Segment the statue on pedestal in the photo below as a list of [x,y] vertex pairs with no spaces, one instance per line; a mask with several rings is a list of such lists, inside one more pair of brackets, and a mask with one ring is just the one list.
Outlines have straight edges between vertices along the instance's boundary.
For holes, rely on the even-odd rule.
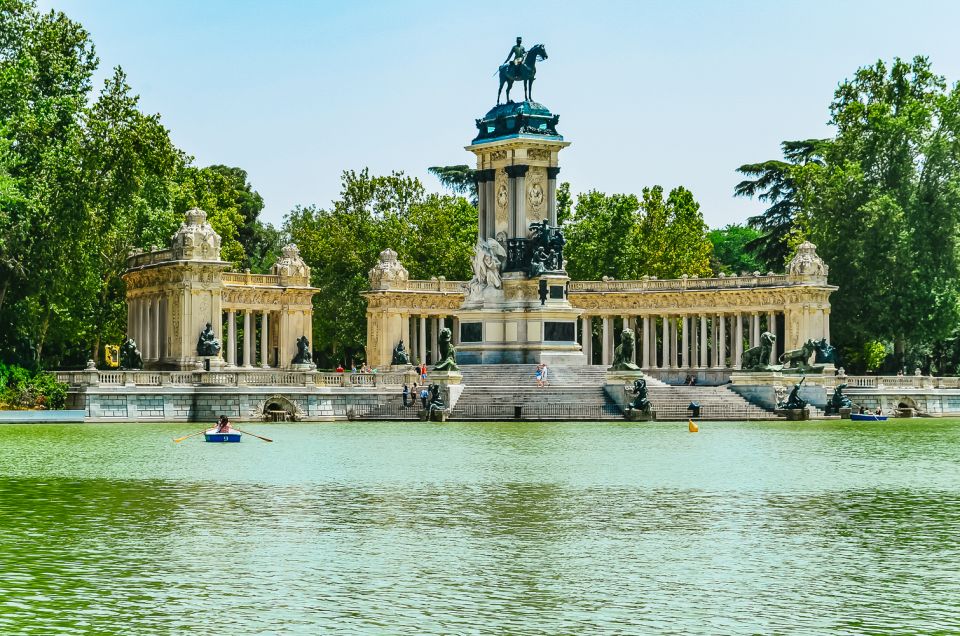
[[139,370],[143,368],[143,362],[141,353],[138,348],[135,340],[128,337],[120,347],[120,368],[124,370]]
[[393,351],[391,365],[409,365],[410,361],[409,356],[404,347],[403,340],[401,339]]
[[823,338],[818,341],[811,341],[815,351],[815,363],[820,364],[836,364],[837,360],[836,353],[836,348],[827,342],[826,338]]
[[841,392],[848,387],[847,383],[841,383],[836,387],[827,404],[825,410],[825,414],[829,415],[833,413],[840,413],[840,408],[852,408],[853,405],[851,399]]
[[763,332],[760,337],[760,344],[744,351],[741,360],[741,368],[746,371],[766,371],[770,370],[769,360],[773,346],[776,341],[776,337],[773,333],[767,332]]
[[499,84],[497,104],[500,104],[500,97],[505,83],[507,87],[506,97],[508,104],[512,102],[510,98],[510,91],[515,81],[522,81],[524,85],[524,101],[532,101],[532,86],[536,73],[536,62],[548,59],[544,45],[538,43],[528,51],[522,46],[522,38],[517,36],[516,43],[511,49],[505,61],[499,68]]
[[456,371],[460,369],[456,363],[456,351],[451,342],[452,338],[452,334],[449,328],[443,327],[438,334],[439,359],[438,363],[434,366],[434,370],[439,371]]
[[297,339],[297,353],[293,359],[291,364],[312,364],[312,358],[309,346],[309,342],[305,335]]
[[613,362],[609,370],[614,371],[635,371],[640,370],[638,366],[632,362],[633,352],[635,349],[635,336],[632,329],[626,328],[621,331],[620,343],[615,349]]
[[199,337],[197,345],[197,354],[200,356],[215,356],[219,354],[221,349],[221,344],[214,334],[211,323],[208,322]]
[[651,414],[651,405],[648,398],[647,384],[645,379],[641,378],[634,381],[633,391],[634,398],[626,409],[628,414],[632,411],[638,411],[645,415]]
[[802,384],[806,377],[800,379],[799,383],[795,384],[788,397],[786,402],[781,407],[782,409],[791,410],[801,410],[807,408],[807,402],[800,397],[799,393]]

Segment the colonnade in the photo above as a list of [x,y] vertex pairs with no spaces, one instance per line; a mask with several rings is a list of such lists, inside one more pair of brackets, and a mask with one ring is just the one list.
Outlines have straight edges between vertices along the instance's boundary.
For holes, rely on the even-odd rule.
[[[773,365],[784,350],[783,313],[773,311],[757,312],[677,314],[665,313],[638,315],[594,315],[586,314],[582,316],[583,350],[589,364],[609,365],[613,362],[615,347],[620,341],[619,335],[625,327],[632,329],[636,336],[636,345],[630,360],[644,369],[739,369],[744,351],[760,344],[760,335],[767,330],[777,336],[777,341],[771,350],[769,363]],[[594,353],[593,319],[600,321],[599,352]]]
[[456,316],[448,315],[419,314],[419,315],[401,314],[401,337],[410,356],[412,361],[423,362],[427,361],[429,352],[429,362],[434,365],[439,359],[439,330],[445,327],[450,328],[452,333],[452,340],[454,345],[459,344],[459,321]]
[[169,305],[169,300],[167,296],[146,296],[128,300],[128,336],[134,339],[144,361],[157,361],[170,355],[169,348],[169,341],[167,332]]
[[[258,311],[247,309],[240,311],[231,309],[225,312],[226,320],[224,351],[224,357],[228,367],[252,368],[258,366],[265,369],[270,367],[271,358],[275,366],[283,366],[283,361],[277,361],[278,353],[276,349],[277,337],[272,332],[275,327],[276,319],[276,314],[264,310]],[[237,359],[237,321],[238,315],[242,316],[243,340],[243,346],[240,360]],[[257,354],[257,337],[258,317],[260,331],[259,358]]]

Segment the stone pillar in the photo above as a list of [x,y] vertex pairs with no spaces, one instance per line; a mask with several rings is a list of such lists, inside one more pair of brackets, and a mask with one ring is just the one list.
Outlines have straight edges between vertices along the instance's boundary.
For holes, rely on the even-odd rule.
[[823,309],[823,336],[829,344],[830,340],[830,327],[829,323],[830,313],[830,309]]
[[495,238],[496,234],[496,205],[495,180],[496,170],[488,168],[487,173],[488,178],[485,185],[487,194],[488,205],[486,210],[487,216],[487,221],[486,225],[488,234],[487,238]]
[[160,321],[159,298],[155,296],[150,300],[151,324],[152,328],[150,336],[151,346],[151,359],[155,361],[159,360],[160,356]]
[[489,204],[485,187],[487,170],[477,170],[474,176],[474,184],[476,189],[478,202],[477,206],[478,216],[478,240],[484,240],[488,234],[487,221],[487,208]]
[[761,331],[760,326],[760,313],[756,311],[753,315],[753,321],[751,337],[751,347],[755,347],[759,345],[760,341],[760,335]]
[[699,340],[698,335],[699,333],[698,316],[690,316],[690,329],[691,343],[690,360],[692,368],[699,368]]
[[726,316],[722,315],[719,318],[719,325],[718,348],[719,355],[718,360],[718,368],[726,368],[726,362],[727,347],[726,336]]
[[707,317],[702,314],[699,316],[700,330],[700,338],[699,353],[700,357],[699,364],[700,368],[708,368],[709,366],[708,352],[709,354],[707,327]]
[[226,356],[228,365],[232,367],[236,366],[236,311],[232,309],[227,312],[227,319],[228,323],[227,328]]
[[454,345],[460,345],[460,330],[459,319],[457,316],[453,316],[451,322],[452,341]]
[[261,311],[261,357],[260,366],[265,369],[269,368],[269,339],[268,314],[266,310]]
[[601,365],[610,365],[610,340],[612,336],[611,319],[609,316],[602,316],[602,338]]
[[417,337],[419,350],[418,355],[418,361],[422,364],[426,364],[427,346],[426,325],[427,317],[423,315],[418,317],[419,322],[418,339]]
[[[733,358],[731,367],[737,369],[741,369],[741,360],[742,356],[744,335],[743,330],[743,318],[742,314],[738,313],[735,315],[734,346],[732,349],[732,354]],[[753,339],[751,335],[751,342]]]
[[439,351],[438,346],[438,337],[440,321],[438,317],[433,317],[431,327],[431,361],[432,365],[436,365],[438,362]]
[[690,341],[689,337],[690,327],[690,317],[685,314],[682,318],[682,333],[681,356],[681,366],[685,369],[689,368],[689,349]]
[[776,336],[776,339],[771,348],[768,364],[774,364],[777,357],[777,350],[780,344],[781,337],[777,334],[776,317],[774,311],[769,311],[767,314],[767,326],[766,330]]
[[252,368],[252,362],[251,358],[252,350],[252,329],[251,310],[244,310],[244,332],[243,355],[243,368]]
[[547,168],[547,175],[548,179],[547,183],[548,205],[548,221],[551,226],[557,226],[556,191],[556,186],[557,176],[560,171],[559,167],[554,166]]
[[671,346],[670,339],[670,317],[665,315],[662,318],[662,356],[663,360],[661,368],[668,369],[672,368],[670,353]]
[[582,351],[586,360],[586,364],[591,365],[592,363],[592,317],[586,314],[582,315]]
[[413,356],[414,351],[410,336],[410,315],[405,313],[401,315],[401,334],[400,336],[403,341],[406,350],[410,356]]
[[645,314],[642,318],[642,332],[641,349],[642,353],[641,358],[643,369],[650,369],[650,329],[649,316]]

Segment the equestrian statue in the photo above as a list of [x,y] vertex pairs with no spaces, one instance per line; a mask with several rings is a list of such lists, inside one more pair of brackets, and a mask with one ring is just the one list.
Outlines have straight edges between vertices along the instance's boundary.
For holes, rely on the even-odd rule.
[[536,73],[536,62],[548,58],[544,45],[536,44],[528,52],[522,45],[522,37],[517,37],[515,45],[511,48],[506,60],[499,68],[499,84],[497,104],[500,104],[500,97],[504,84],[507,84],[506,98],[508,103],[512,103],[510,99],[510,91],[515,81],[522,81],[524,88],[524,101],[532,101],[532,86]]

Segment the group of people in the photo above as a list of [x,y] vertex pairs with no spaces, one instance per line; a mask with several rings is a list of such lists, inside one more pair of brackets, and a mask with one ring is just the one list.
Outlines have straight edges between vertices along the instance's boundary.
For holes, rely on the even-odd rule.
[[547,378],[548,374],[548,368],[546,363],[539,363],[536,368],[535,374],[535,378],[537,386],[541,388],[550,384]]
[[684,386],[692,386],[696,385],[697,379],[697,375],[688,374],[684,381]]
[[425,382],[425,374],[423,374],[424,382],[421,384],[414,382],[411,388],[406,384],[403,385],[402,391],[403,407],[415,406],[417,398],[421,399],[421,408],[426,409],[428,400],[430,396],[428,385]]
[[[858,413],[862,415],[867,413],[867,408],[861,405],[858,410]],[[873,414],[878,416],[883,414],[882,413],[882,408],[878,407]]]

